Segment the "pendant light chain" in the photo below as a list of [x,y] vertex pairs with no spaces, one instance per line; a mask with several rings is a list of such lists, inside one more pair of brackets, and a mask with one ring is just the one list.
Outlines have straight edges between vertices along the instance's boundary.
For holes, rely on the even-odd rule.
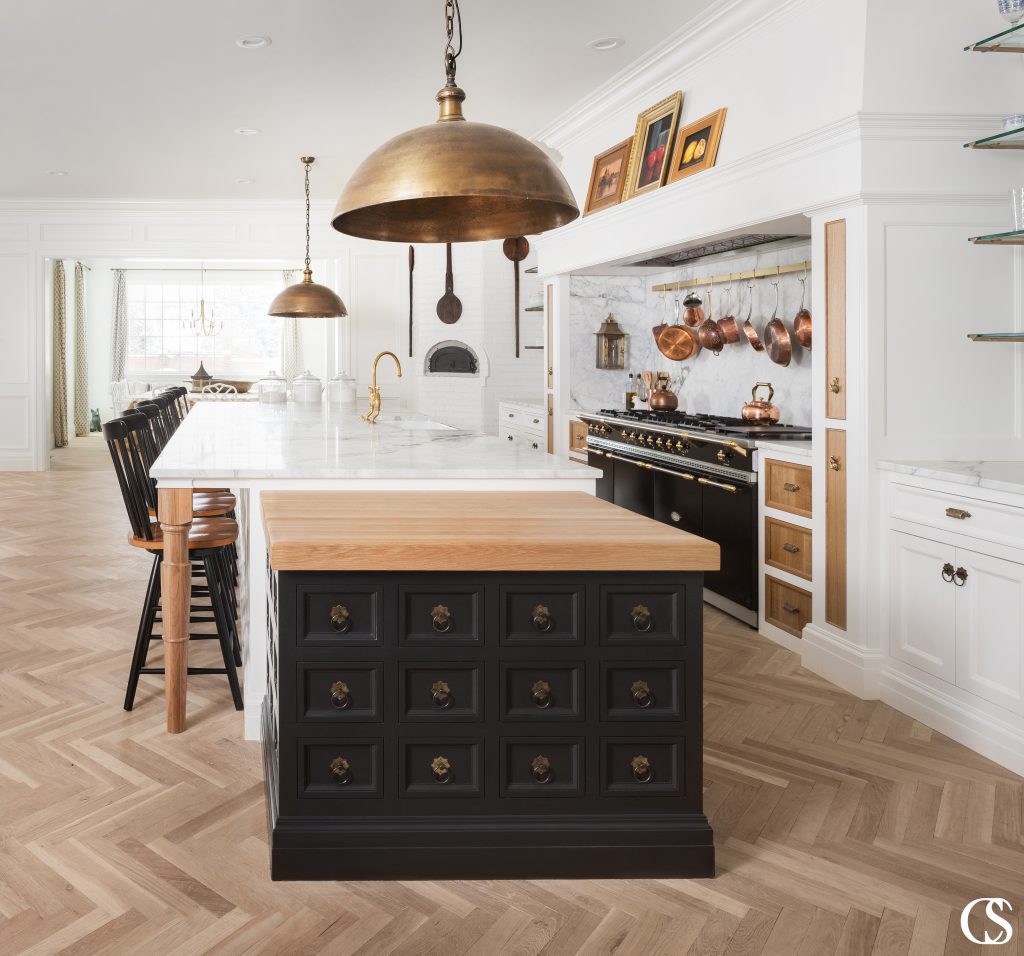
[[311,263],[310,254],[310,173],[311,163],[307,161],[304,165],[305,169],[305,213],[306,239],[305,270],[306,274],[311,272],[310,263]]
[[[463,41],[461,13],[458,0],[445,0],[445,22],[447,41],[444,57],[446,74],[450,86],[455,84],[456,61],[462,51]],[[453,41],[456,25],[458,29],[458,50],[454,48]]]

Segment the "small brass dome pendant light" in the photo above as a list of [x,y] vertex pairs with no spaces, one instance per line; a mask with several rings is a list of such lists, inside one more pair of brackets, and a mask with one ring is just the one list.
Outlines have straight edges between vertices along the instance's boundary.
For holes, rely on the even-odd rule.
[[310,196],[309,173],[315,157],[303,157],[301,161],[305,168],[305,200],[306,244],[305,266],[302,281],[286,288],[275,297],[270,306],[268,315],[286,318],[342,317],[348,315],[347,310],[341,298],[330,288],[313,282],[310,264]]
[[[499,127],[465,120],[461,108],[466,94],[455,83],[456,60],[462,50],[462,24],[458,0],[445,0],[445,20],[448,40],[445,53],[446,85],[435,95],[441,109],[438,122],[402,133],[384,144],[363,161],[346,185],[337,204],[332,224],[337,231],[361,238],[408,243],[431,243],[477,241],[537,234],[575,220],[580,213],[569,186],[557,167],[541,149],[517,134]],[[453,44],[456,21],[458,25],[458,51]]]

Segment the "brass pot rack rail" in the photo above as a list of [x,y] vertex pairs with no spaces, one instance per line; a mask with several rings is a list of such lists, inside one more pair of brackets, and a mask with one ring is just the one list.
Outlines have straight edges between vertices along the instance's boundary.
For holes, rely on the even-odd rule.
[[671,283],[658,284],[651,287],[653,292],[667,292],[707,285],[713,285],[753,279],[767,278],[779,276],[796,272],[810,272],[812,264],[809,260],[779,267],[765,268],[732,273],[681,280]]

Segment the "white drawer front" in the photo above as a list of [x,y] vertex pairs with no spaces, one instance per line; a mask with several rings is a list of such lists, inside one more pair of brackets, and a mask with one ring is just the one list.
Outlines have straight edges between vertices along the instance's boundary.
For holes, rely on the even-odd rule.
[[1024,548],[1024,508],[1020,508],[893,482],[891,486],[890,512],[891,517],[1018,548]]
[[499,409],[499,423],[503,426],[512,426],[521,430],[543,434],[544,430],[543,412],[539,409],[533,409],[521,406],[502,404]]
[[542,435],[524,430],[515,426],[501,423],[499,427],[499,437],[508,444],[529,449],[540,452],[546,452]]

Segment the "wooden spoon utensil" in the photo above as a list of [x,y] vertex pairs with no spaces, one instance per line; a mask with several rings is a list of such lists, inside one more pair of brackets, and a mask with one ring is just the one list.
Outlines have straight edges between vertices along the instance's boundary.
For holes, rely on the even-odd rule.
[[447,261],[445,283],[445,293],[437,303],[436,311],[439,319],[446,324],[455,324],[462,315],[462,303],[454,293],[453,288],[452,249],[451,243],[446,243],[446,250]]
[[512,237],[504,240],[503,249],[505,256],[513,262],[514,268],[515,345],[515,356],[520,357],[520,295],[519,262],[523,260],[528,256],[530,247],[526,237]]

